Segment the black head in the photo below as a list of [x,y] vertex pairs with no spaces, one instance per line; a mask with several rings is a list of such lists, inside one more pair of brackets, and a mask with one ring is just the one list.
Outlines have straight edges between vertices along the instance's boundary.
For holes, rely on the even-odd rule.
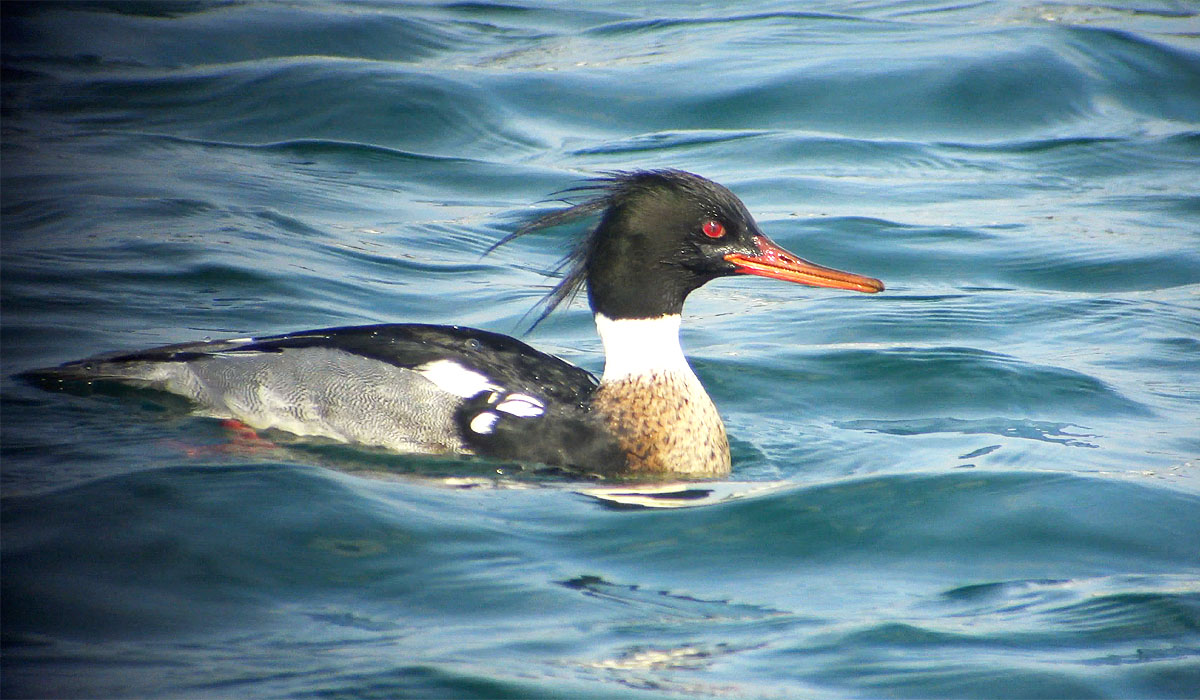
[[832,286],[871,292],[883,289],[879,281],[810,264],[779,248],[763,234],[741,200],[723,186],[696,175],[678,170],[618,172],[571,191],[597,191],[597,196],[568,209],[549,214],[526,225],[504,240],[601,211],[600,223],[564,261],[566,277],[547,298],[546,309],[539,321],[560,303],[574,294],[586,279],[592,309],[610,318],[652,318],[681,312],[687,294],[717,277],[742,273],[759,275],[819,286]]

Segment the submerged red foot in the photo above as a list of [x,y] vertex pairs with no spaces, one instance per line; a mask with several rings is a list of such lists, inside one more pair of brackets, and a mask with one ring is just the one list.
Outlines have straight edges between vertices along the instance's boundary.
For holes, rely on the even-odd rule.
[[219,455],[249,456],[280,449],[278,445],[272,441],[261,437],[254,428],[236,419],[221,420],[220,424],[229,434],[227,442],[210,445],[193,446],[183,445],[178,445],[188,457],[204,457]]

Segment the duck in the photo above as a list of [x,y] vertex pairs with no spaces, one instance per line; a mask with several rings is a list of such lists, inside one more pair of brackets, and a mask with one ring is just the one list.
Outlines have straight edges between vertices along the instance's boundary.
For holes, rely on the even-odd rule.
[[488,251],[530,233],[597,217],[598,223],[578,239],[560,266],[561,278],[542,302],[544,308],[534,325],[584,288],[604,351],[604,369],[600,377],[512,337],[478,328],[410,323],[336,327],[267,336],[195,341],[136,351],[113,352],[26,373],[23,377],[45,388],[64,389],[71,385],[134,387],[185,397],[200,415],[241,423],[256,431],[276,431],[402,453],[464,455],[548,466],[598,478],[711,480],[726,477],[732,471],[729,444],[723,419],[683,353],[679,328],[687,295],[714,279],[735,275],[752,275],[809,286],[873,293],[884,290],[881,280],[818,265],[783,249],[764,234],[743,202],[726,187],[693,173],[672,169],[609,172],[563,192],[567,206],[538,217],[513,231]]

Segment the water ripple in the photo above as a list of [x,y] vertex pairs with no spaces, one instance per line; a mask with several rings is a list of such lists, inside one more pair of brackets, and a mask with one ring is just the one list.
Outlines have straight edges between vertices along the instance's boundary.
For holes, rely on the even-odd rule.
[[[845,421],[834,423],[837,427],[853,430],[866,430],[895,435],[918,435],[944,433],[969,434],[988,434],[1055,443],[1075,447],[1095,448],[1099,446],[1084,440],[1098,436],[1075,431],[1086,428],[1067,423],[1055,423],[1003,418],[968,420],[949,418],[936,419],[904,420],[867,420]],[[959,457],[963,459],[981,455],[973,454]]]

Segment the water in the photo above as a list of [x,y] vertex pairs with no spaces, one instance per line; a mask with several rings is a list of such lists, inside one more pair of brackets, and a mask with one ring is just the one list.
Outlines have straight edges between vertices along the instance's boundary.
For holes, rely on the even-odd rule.
[[[1200,426],[1200,20],[1192,3],[1157,0],[1111,4],[905,2],[738,3],[442,4],[12,3],[3,4],[3,692],[5,696],[180,697],[1195,697],[1200,686]],[[75,396],[42,392],[10,378],[13,373],[102,351],[196,339],[392,321],[459,323],[516,333],[569,241],[560,231],[482,253],[520,222],[553,206],[550,194],[606,169],[667,166],[694,170],[734,189],[774,239],[814,261],[883,278],[889,290],[873,297],[746,278],[720,280],[690,298],[683,341],[732,434],[735,483],[761,492],[707,506],[669,510],[618,508],[579,493],[579,484],[521,474],[510,464],[407,457],[308,443],[268,447],[144,396]],[[595,371],[602,363],[588,312],[579,302],[542,323],[526,340]]]

